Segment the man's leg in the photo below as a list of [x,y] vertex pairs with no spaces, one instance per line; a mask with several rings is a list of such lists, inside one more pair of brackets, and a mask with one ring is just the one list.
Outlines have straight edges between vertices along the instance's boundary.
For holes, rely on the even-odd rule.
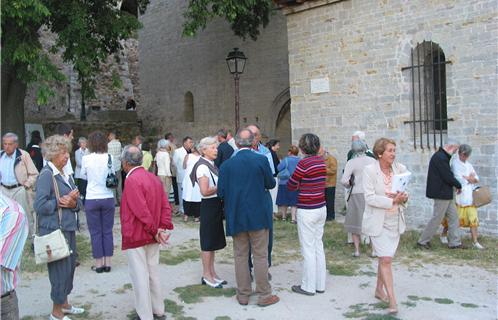
[[179,205],[179,203],[181,199],[179,199],[178,189],[177,180],[175,176],[173,176],[172,179],[172,184],[174,193],[174,197],[175,205]]
[[330,221],[335,219],[335,187],[328,187],[325,192],[326,200],[327,216],[326,220]]
[[144,247],[140,247],[138,248],[126,250],[128,261],[128,266],[134,294],[136,311],[141,320],[153,320],[153,313],[151,299],[151,292],[149,282],[150,277],[146,254]]
[[271,286],[268,279],[268,251],[269,233],[269,229],[262,229],[264,230],[253,231],[249,232],[250,241],[251,247],[253,254],[254,271],[254,275],[256,286],[256,292],[259,296],[259,301],[263,300],[271,295]]
[[28,193],[24,187],[20,187],[12,189],[7,189],[3,187],[1,188],[5,191],[3,193],[8,197],[16,201],[25,211],[27,215],[29,224],[29,230],[28,239],[31,239],[35,231],[34,218],[32,212],[34,211],[32,205],[30,206],[28,198]]
[[115,190],[115,197],[117,205],[120,206],[121,199],[122,193],[122,189],[119,187],[122,183],[122,177],[121,170],[117,170],[119,171],[116,171],[116,176],[118,179],[118,187],[112,190]]
[[430,241],[437,231],[446,212],[452,200],[446,200],[434,199],[433,216],[427,225],[420,237],[418,243],[425,245]]
[[448,246],[457,246],[461,245],[460,229],[458,213],[457,212],[455,201],[451,200],[447,209],[446,214],[448,221]]
[[[249,240],[249,234],[246,232],[241,232],[234,236],[233,237],[234,260],[235,262],[235,273],[237,285],[237,297],[239,300],[248,301],[249,297],[252,293],[251,280],[249,270],[247,267],[247,263],[249,255],[249,249],[250,245]],[[265,259],[266,261],[266,254]]]
[[159,244],[150,244],[144,247],[147,259],[148,268],[149,272],[150,286],[150,290],[151,302],[153,314],[161,316],[165,312],[164,308],[163,295],[161,287],[160,273],[159,266]]

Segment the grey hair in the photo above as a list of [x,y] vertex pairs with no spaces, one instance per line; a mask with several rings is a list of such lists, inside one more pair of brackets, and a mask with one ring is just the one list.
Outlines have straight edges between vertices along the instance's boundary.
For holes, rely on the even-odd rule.
[[447,137],[444,139],[444,143],[443,146],[458,146],[460,144],[456,139]]
[[366,143],[362,140],[356,140],[352,142],[351,147],[352,150],[356,156],[360,156],[366,152],[367,151],[367,147]]
[[9,133],[4,134],[2,138],[2,140],[8,138],[12,138],[14,141],[14,143],[18,143],[18,141],[19,139],[17,134],[11,132],[7,132]]
[[[253,143],[255,138],[254,134],[251,130],[247,129],[241,129],[237,134],[235,139],[236,145],[240,146],[242,148],[246,148],[251,147]],[[249,137],[247,138],[241,138],[241,133],[245,131],[249,133]]]
[[209,136],[202,139],[200,141],[197,147],[197,148],[201,155],[204,155],[204,150],[209,146],[214,144],[218,144],[217,138]]
[[302,135],[299,141],[299,147],[304,154],[310,156],[316,156],[320,148],[320,140],[318,136],[314,134],[311,133],[307,133]]
[[121,160],[126,162],[130,165],[135,167],[138,166],[142,165],[143,155],[141,150],[137,147],[133,145],[126,145],[123,150],[121,156]]
[[352,136],[356,136],[361,140],[365,140],[365,133],[362,131],[355,131]]
[[159,149],[163,149],[167,147],[170,143],[168,140],[164,139],[160,139],[157,144],[157,148]]
[[470,145],[466,144],[463,144],[459,146],[458,153],[462,155],[469,156],[471,155],[472,151],[472,147]]
[[56,156],[63,152],[70,152],[72,148],[72,145],[69,139],[61,135],[55,135],[48,137],[42,145],[42,154],[44,158],[48,161],[52,161]]
[[217,136],[223,137],[225,139],[227,138],[227,134],[228,134],[226,129],[220,129],[219,131],[218,129]]
[[87,138],[83,137],[79,137],[78,142],[78,144],[82,142],[87,142]]

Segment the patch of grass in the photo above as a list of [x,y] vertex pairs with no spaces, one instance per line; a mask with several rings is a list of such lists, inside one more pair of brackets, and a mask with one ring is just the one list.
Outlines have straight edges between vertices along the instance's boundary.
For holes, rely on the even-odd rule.
[[34,317],[32,316],[25,316],[20,319],[22,320],[34,320]]
[[358,286],[362,289],[366,289],[365,288],[369,287],[369,283],[362,283]]
[[344,276],[355,276],[357,273],[358,266],[354,264],[349,265],[345,264],[335,263],[331,263],[326,266],[328,270],[331,275]]
[[232,319],[228,316],[218,316],[213,320],[230,320]]
[[385,314],[369,314],[363,319],[366,320],[398,320],[400,319],[396,317],[391,315]]
[[350,305],[349,308],[351,310],[342,315],[346,318],[362,318],[367,316],[369,311],[368,306],[366,303],[358,303],[360,304]]
[[413,295],[408,295],[407,297],[409,300],[416,301],[420,300],[420,297]]
[[189,260],[192,261],[198,260],[200,257],[200,251],[196,249],[185,249],[181,251],[164,250],[160,251],[160,263],[168,265],[177,265],[184,262]]
[[475,304],[471,303],[461,303],[460,305],[465,308],[478,308],[479,306]]
[[408,301],[404,301],[406,302],[402,302],[401,304],[409,308],[416,307],[417,303],[416,305],[416,302]]
[[[47,273],[47,264],[41,264],[37,265],[35,262],[35,258],[33,253],[31,249],[31,241],[27,241],[23,250],[21,268],[22,272],[31,273]],[[88,237],[81,234],[76,234],[76,246],[78,255],[78,259],[81,264],[91,259],[91,245]]]
[[359,275],[363,275],[371,277],[376,277],[377,275],[377,273],[372,271],[366,271],[360,270],[358,273]]
[[421,297],[420,300],[427,301],[432,301],[432,298],[428,297]]
[[178,293],[181,300],[188,304],[194,303],[201,302],[203,297],[220,297],[218,296],[230,297],[235,296],[236,292],[234,288],[226,288],[220,289],[216,288],[212,288],[208,286],[198,285],[189,285],[191,286],[178,287],[173,290]]
[[453,300],[446,298],[436,298],[435,297],[434,302],[441,304],[453,304],[454,302]]
[[389,307],[389,303],[381,301],[376,303],[370,304],[368,305],[372,306],[375,309],[387,309]]

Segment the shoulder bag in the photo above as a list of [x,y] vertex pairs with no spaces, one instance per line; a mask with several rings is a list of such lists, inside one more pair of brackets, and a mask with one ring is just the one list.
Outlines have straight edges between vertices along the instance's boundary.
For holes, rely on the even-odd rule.
[[473,201],[473,206],[478,207],[476,208],[489,204],[492,200],[492,196],[489,187],[483,186],[475,188],[472,193]]
[[106,187],[109,188],[117,188],[118,186],[118,180],[113,170],[112,165],[111,156],[112,155],[108,154],[108,164],[107,162],[108,170],[108,174],[106,178]]
[[[35,217],[36,231],[34,238],[34,244],[35,264],[41,264],[48,263],[60,260],[68,257],[71,253],[68,243],[61,229],[62,209],[58,206],[58,218],[59,228],[49,234],[42,236],[38,236],[38,224]],[[54,186],[54,191],[56,196],[57,206],[59,201],[60,196],[58,187],[54,176],[52,174],[52,178]]]
[[281,180],[288,180],[290,177],[290,173],[288,169],[288,162],[286,157],[284,160],[286,165],[285,165],[284,169],[278,172],[277,177]]

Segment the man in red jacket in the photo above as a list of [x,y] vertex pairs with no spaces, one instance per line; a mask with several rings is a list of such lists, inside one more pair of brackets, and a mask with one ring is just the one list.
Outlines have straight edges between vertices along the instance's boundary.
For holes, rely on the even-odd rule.
[[165,231],[174,229],[171,220],[171,209],[167,196],[164,192],[160,180],[141,166],[143,157],[142,153],[138,147],[129,145],[125,147],[121,156],[123,170],[127,173],[126,180],[126,187],[123,192],[121,202],[121,218],[122,248],[127,253],[130,275],[132,282],[135,298],[135,307],[138,315],[137,319],[143,320],[166,319],[161,291],[159,272],[159,244],[166,244],[170,235]]

